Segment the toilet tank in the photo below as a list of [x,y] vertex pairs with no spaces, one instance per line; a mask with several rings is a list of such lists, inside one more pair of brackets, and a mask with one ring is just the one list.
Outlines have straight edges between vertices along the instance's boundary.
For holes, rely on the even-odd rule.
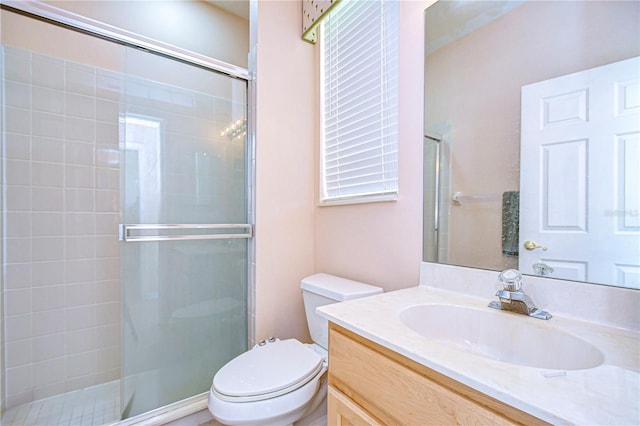
[[325,305],[364,297],[382,293],[383,289],[379,287],[323,273],[318,273],[302,279],[301,286],[306,316],[310,334],[313,341],[327,350],[328,344],[328,321],[315,313],[317,307]]

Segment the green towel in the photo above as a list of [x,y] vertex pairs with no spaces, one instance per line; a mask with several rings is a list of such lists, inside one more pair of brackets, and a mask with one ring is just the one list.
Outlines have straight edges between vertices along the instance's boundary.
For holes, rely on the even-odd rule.
[[502,202],[502,254],[509,256],[518,256],[519,234],[519,191],[507,191],[503,193]]

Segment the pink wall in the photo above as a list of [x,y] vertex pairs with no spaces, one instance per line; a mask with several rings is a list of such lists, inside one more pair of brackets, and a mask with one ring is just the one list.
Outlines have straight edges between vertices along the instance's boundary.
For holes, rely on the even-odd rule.
[[314,46],[300,40],[301,1],[260,1],[258,8],[257,88],[256,195],[256,339],[260,340],[269,336],[292,337],[308,340],[308,334],[299,285],[301,278],[314,272],[313,257],[315,182],[315,160],[318,110],[316,57]]
[[[399,177],[400,194],[397,201],[343,206],[315,207],[314,252],[314,270],[334,274],[378,285],[388,291],[417,285],[422,251],[422,161],[424,42],[424,9],[433,1],[401,1],[399,5],[400,19],[400,79]],[[318,141],[316,137],[316,154],[318,150]]]
[[225,11],[204,1],[137,1],[73,0],[44,0],[52,5],[86,17],[108,23],[122,29],[130,31],[195,52],[242,67],[247,67],[247,52],[249,48],[249,25],[248,21]]
[[301,3],[292,1],[263,1],[258,4],[258,76],[256,245],[256,338],[261,339],[273,335],[308,340],[308,335],[299,285],[301,277],[317,272],[329,273],[382,286],[387,291],[418,285],[422,246],[422,144],[423,122],[423,44],[424,10],[432,1],[400,1],[400,71],[402,75],[400,86],[400,195],[397,201],[343,206],[318,207],[319,96],[318,47],[301,41]]

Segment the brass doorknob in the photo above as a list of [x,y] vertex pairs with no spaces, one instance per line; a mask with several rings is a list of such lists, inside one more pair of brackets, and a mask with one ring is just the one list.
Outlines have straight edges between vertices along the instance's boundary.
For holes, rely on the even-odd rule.
[[531,241],[526,241],[523,245],[525,249],[530,250],[530,251],[539,248],[545,251],[547,250],[547,247],[541,245],[537,245],[535,242]]

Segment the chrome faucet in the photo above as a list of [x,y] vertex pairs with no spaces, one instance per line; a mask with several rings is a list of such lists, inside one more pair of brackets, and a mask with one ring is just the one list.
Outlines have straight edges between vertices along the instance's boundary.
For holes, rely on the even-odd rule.
[[520,272],[514,269],[509,269],[500,273],[498,279],[503,288],[502,290],[498,290],[495,295],[499,298],[499,301],[491,301],[488,306],[492,308],[509,311],[530,316],[535,318],[547,320],[553,316],[549,313],[536,307],[531,298],[526,294],[522,288],[522,276]]

